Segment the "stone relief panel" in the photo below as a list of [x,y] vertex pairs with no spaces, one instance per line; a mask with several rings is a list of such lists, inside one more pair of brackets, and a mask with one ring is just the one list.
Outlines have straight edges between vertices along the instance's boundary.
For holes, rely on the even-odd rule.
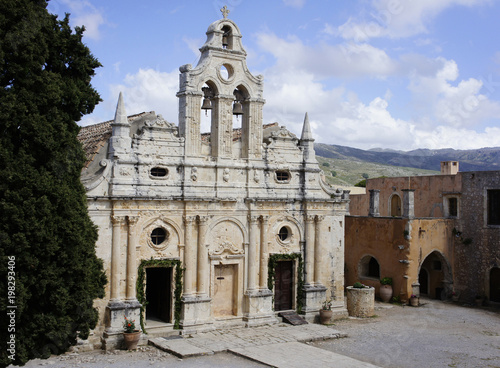
[[173,220],[162,217],[153,218],[149,217],[142,221],[140,220],[137,226],[137,231],[140,232],[138,244],[141,258],[179,257],[179,244],[181,244],[180,228]]
[[300,252],[300,243],[302,235],[301,226],[296,219],[289,216],[275,216],[270,219],[267,235],[267,239],[269,243],[269,253],[289,253]]
[[217,256],[225,254],[228,255],[239,255],[244,254],[244,237],[242,227],[242,225],[234,220],[227,219],[218,223],[211,229],[208,237],[209,243],[209,247],[208,251],[210,256]]

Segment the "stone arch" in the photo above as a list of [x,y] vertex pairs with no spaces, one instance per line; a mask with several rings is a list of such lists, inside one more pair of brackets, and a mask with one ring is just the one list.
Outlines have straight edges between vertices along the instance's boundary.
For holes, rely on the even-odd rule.
[[[139,246],[146,246],[141,250],[141,254],[144,256],[148,254],[159,256],[167,256],[167,254],[179,256],[180,248],[184,243],[184,234],[179,225],[173,220],[164,216],[159,215],[157,216],[149,217],[138,223],[137,228],[139,232]],[[164,229],[167,233],[167,239],[162,244],[155,244],[152,242],[151,235],[156,228]]]
[[401,217],[402,215],[403,210],[402,201],[400,196],[398,193],[394,193],[390,196],[388,205],[389,211],[389,216],[396,217]]
[[[207,236],[214,236],[214,229],[219,225],[223,223],[233,224],[235,228],[239,229],[241,235],[242,241],[242,243],[248,243],[248,232],[245,226],[241,221],[236,218],[227,216],[228,217],[222,217],[211,223],[208,227],[207,232]],[[212,238],[209,240],[213,240]]]
[[427,295],[431,298],[444,300],[450,296],[452,292],[452,285],[453,281],[450,262],[446,258],[440,250],[433,250],[425,256],[419,266],[418,273],[420,278],[422,270],[426,270],[428,277],[428,291]]
[[381,270],[380,268],[380,264],[376,258],[376,257],[370,254],[366,254],[361,257],[358,263],[358,276],[361,278],[380,279]]
[[[270,220],[268,226],[265,230],[267,234],[267,239],[271,244],[271,249],[269,249],[269,253],[287,253],[300,251],[301,243],[304,242],[304,231],[299,221],[293,217],[284,215],[286,216],[273,216]],[[288,229],[289,237],[288,239],[284,240],[280,238],[280,230],[284,227]]]

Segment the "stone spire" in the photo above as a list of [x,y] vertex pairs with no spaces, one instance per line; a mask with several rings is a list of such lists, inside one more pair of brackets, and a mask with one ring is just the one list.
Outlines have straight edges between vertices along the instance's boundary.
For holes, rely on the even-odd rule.
[[302,133],[300,141],[300,145],[303,149],[304,163],[309,164],[314,164],[316,163],[314,147],[314,139],[313,139],[307,112],[306,111],[303,127]]
[[308,113],[306,112],[304,121],[302,133],[301,137],[301,141],[314,141],[313,137],[312,136],[310,125],[308,117]]
[[109,141],[109,146],[108,155],[110,158],[119,154],[129,153],[131,147],[130,128],[130,124],[128,120],[124,105],[122,93],[120,92],[116,110],[114,120],[111,124],[112,128],[112,135]]
[[114,121],[111,125],[131,126],[130,125],[128,121],[127,116],[124,105],[122,92],[120,92],[116,110],[115,115]]

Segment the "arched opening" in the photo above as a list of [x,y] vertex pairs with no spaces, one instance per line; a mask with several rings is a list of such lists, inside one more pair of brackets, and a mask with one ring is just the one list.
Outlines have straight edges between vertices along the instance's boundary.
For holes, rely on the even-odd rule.
[[365,278],[367,278],[380,279],[380,267],[379,263],[376,259],[375,257],[368,255],[363,257],[360,261],[359,266],[359,276]]
[[233,50],[233,35],[232,28],[228,25],[224,25],[221,30],[222,30],[223,34],[222,35],[222,47],[225,49]]
[[491,269],[490,274],[490,283],[489,287],[490,291],[490,301],[500,303],[500,269],[499,267],[495,267]]
[[424,295],[426,296],[428,295],[429,285],[429,274],[427,270],[423,268],[422,267],[419,273],[420,295]]
[[401,217],[402,213],[401,199],[398,194],[393,194],[391,198],[390,215],[390,216],[397,217]]
[[427,294],[430,298],[442,300],[446,299],[451,293],[451,284],[452,282],[451,271],[447,261],[440,252],[434,251],[427,256],[422,263],[419,274],[420,294]]
[[202,133],[209,132],[211,128],[214,111],[216,110],[216,101],[215,97],[217,93],[215,86],[211,81],[207,81],[202,88],[203,97],[201,103],[201,107],[202,112],[200,122],[200,130]]
[[244,102],[249,93],[246,90],[243,86],[238,86],[233,92],[234,97],[233,110],[233,129],[241,128],[243,125],[243,120],[246,114],[245,111]]

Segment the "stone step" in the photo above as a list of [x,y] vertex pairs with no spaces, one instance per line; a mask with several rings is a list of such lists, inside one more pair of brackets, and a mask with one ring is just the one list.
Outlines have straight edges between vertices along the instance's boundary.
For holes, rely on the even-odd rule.
[[299,315],[294,311],[284,311],[286,312],[282,312],[278,313],[278,316],[282,318],[284,323],[285,322],[294,325],[300,325],[307,324],[309,323],[305,320]]

